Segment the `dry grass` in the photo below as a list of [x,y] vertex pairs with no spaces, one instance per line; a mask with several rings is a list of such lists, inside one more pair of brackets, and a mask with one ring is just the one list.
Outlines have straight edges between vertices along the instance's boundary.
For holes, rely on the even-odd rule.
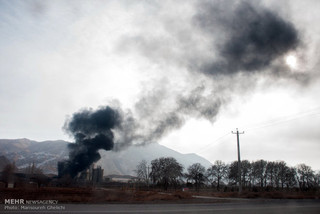
[[58,200],[61,202],[80,202],[87,201],[93,194],[93,190],[90,188],[58,188],[48,187],[46,188],[37,188],[33,189],[27,188],[16,188],[10,189],[6,188],[1,190],[2,194],[1,193],[0,198],[1,202],[3,202],[5,198],[6,199],[11,198],[22,198],[26,200]]
[[193,196],[189,193],[184,192],[180,191],[176,191],[171,193],[163,193],[155,191],[139,191],[135,193],[135,199],[139,201],[161,201],[173,201],[183,199],[191,199],[192,197]]
[[[185,203],[204,203],[204,200],[192,198],[192,195],[199,195],[226,198],[259,198],[282,199],[320,199],[320,192],[287,192],[283,191],[263,192],[254,192],[244,191],[240,194],[237,192],[221,192],[203,191],[199,193],[176,191],[168,193],[159,192],[155,190],[151,191],[116,189],[105,189],[83,188],[68,188],[46,187],[47,188],[27,189],[18,188],[10,189],[6,188],[0,189],[0,203],[4,203],[4,199],[15,199],[36,200],[57,200],[61,203],[163,203],[161,202],[170,203],[174,203],[178,202]],[[211,204],[214,201],[210,201]]]
[[274,191],[268,192],[264,191],[258,192],[244,191],[240,194],[237,192],[202,192],[198,194],[200,195],[225,198],[257,198],[278,199],[319,199],[320,197],[320,192],[318,191],[303,192],[301,191]]
[[81,188],[47,188],[29,189],[25,189],[19,188],[11,189],[5,188],[7,189],[1,189],[0,202],[3,203],[4,199],[16,198],[17,199],[22,198],[26,200],[57,200],[61,203],[102,203],[106,202],[115,203],[139,203],[146,202],[177,201],[183,199],[191,199],[192,197],[190,193],[185,193],[180,191],[171,193],[162,193],[155,191],[138,191],[132,190],[110,189],[103,189]]

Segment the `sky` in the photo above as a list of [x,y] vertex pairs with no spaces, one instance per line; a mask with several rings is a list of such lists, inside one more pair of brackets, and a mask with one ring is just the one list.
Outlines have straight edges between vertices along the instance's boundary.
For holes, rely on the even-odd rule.
[[266,1],[165,1],[127,1],[39,1],[32,0],[22,1],[0,0],[0,139],[28,138],[37,141],[62,139],[74,141],[63,127],[75,112],[100,109],[104,106],[110,106],[120,111],[124,121],[115,133],[116,148],[123,149],[128,145],[152,143],[156,142],[182,153],[197,153],[210,161],[221,160],[228,163],[237,159],[236,136],[232,131],[245,131],[240,136],[241,158],[253,161],[261,159],[272,161],[285,160],[291,167],[303,162],[316,170],[320,170],[320,86],[319,71],[320,25],[320,2],[316,0]]

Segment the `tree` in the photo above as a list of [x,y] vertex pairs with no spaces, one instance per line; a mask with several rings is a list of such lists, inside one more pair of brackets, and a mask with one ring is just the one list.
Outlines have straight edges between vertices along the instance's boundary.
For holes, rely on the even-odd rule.
[[219,160],[218,160],[214,162],[214,165],[207,169],[207,176],[212,186],[216,181],[217,185],[217,190],[221,189],[220,188],[220,184],[222,179],[223,179],[227,176],[228,170],[227,165],[223,162]]
[[151,171],[150,175],[154,183],[155,183],[161,186],[166,190],[167,190],[169,186],[174,186],[176,187],[179,182],[179,178],[182,177],[183,166],[179,163],[174,158],[170,157],[164,158],[166,157],[161,157],[163,158],[156,159],[151,161]]
[[297,175],[296,171],[294,167],[288,167],[286,174],[285,183],[285,184],[287,187],[287,189],[295,187],[297,183],[296,179],[296,175]]
[[252,166],[252,179],[253,185],[258,184],[261,188],[264,187],[266,178],[266,173],[267,161],[265,161],[261,159],[261,160],[256,161],[251,164]]
[[265,186],[268,185],[272,187],[274,187],[275,173],[275,162],[271,162],[273,161],[269,162],[268,161],[266,168],[266,180],[267,178]]
[[278,169],[278,171],[277,171],[279,175],[278,176],[281,184],[281,188],[283,189],[287,179],[287,176],[289,172],[289,168],[285,162],[283,161],[281,161],[277,163]]
[[22,173],[23,172],[26,174],[32,175],[35,174],[43,174],[43,172],[41,168],[35,166],[34,162],[31,166],[31,164],[25,168],[22,169]]
[[149,182],[149,176],[147,162],[146,160],[142,160],[137,166],[135,171],[139,181],[141,182],[145,182],[147,185]]
[[14,173],[15,173],[17,169],[14,163],[13,164],[9,163],[10,164],[7,164],[4,168],[2,172],[2,180],[8,184],[8,183],[13,182],[14,182]]
[[[248,160],[244,160],[242,161],[241,162],[241,177],[242,185],[245,186],[249,186],[251,183],[251,164]],[[238,178],[238,161],[235,161],[231,163],[229,167],[229,176],[228,174],[229,181],[235,184],[239,181]]]
[[204,166],[203,166],[199,163],[195,163],[188,167],[187,171],[188,171],[186,175],[187,175],[187,178],[194,181],[196,188],[196,190],[199,190],[201,184],[203,184],[206,179],[205,178],[205,173],[206,171]]
[[229,184],[234,185],[236,185],[239,180],[238,177],[238,161],[233,161],[229,166],[228,174]]
[[33,182],[37,183],[39,185],[37,186],[47,185],[48,183],[49,182],[47,177],[43,174],[43,170],[42,169],[38,167],[33,163],[31,166],[31,164],[25,168],[22,169],[22,172],[26,174],[28,179]]
[[242,161],[241,162],[241,171],[242,181],[242,185],[246,186],[250,186],[251,182],[251,172],[252,172],[251,168],[251,164],[248,160],[244,160]]
[[313,177],[314,181],[315,186],[319,188],[320,186],[320,171],[316,171],[318,172],[314,173],[314,179]]
[[309,188],[313,187],[313,183],[312,180],[314,176],[314,172],[312,171],[311,167],[304,164],[299,164],[297,167],[298,180],[299,182],[300,189],[305,190],[309,189]]

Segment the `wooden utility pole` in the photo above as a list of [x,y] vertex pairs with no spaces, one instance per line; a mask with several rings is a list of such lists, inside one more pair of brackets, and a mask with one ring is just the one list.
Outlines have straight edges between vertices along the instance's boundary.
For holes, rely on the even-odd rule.
[[241,173],[241,166],[240,151],[239,136],[239,134],[244,134],[244,132],[239,132],[238,129],[237,127],[236,132],[233,132],[232,130],[232,134],[236,134],[237,136],[237,144],[238,160],[238,177],[239,189],[239,193],[243,192],[242,191]]

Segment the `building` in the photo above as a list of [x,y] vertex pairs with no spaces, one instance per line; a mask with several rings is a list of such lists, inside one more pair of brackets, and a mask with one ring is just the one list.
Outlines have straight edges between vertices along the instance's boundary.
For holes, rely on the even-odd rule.
[[[77,180],[87,182],[97,183],[101,183],[103,180],[103,176],[104,170],[100,167],[102,166],[97,166],[95,169],[93,163],[89,168],[79,173],[76,177]],[[65,172],[66,166],[66,162],[58,162],[58,177],[62,178],[61,177],[67,172]]]
[[102,166],[97,166],[97,167],[95,170],[93,167],[92,172],[92,182],[95,183],[101,183],[103,180],[103,176],[104,170],[100,167]]

